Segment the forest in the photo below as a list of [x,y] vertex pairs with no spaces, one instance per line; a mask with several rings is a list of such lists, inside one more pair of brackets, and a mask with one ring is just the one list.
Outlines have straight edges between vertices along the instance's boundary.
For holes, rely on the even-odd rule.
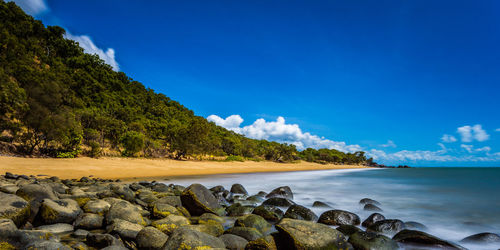
[[212,158],[244,160],[266,160],[280,162],[291,162],[299,160],[323,163],[369,164],[373,159],[367,159],[364,152],[346,153],[332,149],[307,149],[299,152],[294,145],[263,140],[250,139],[209,122],[174,100],[145,86],[122,72],[116,72],[96,55],[86,54],[77,42],[64,38],[65,30],[57,26],[48,26],[26,14],[15,3],[0,1],[0,153],[19,155],[68,158],[86,156],[166,157],[176,159],[208,159]]

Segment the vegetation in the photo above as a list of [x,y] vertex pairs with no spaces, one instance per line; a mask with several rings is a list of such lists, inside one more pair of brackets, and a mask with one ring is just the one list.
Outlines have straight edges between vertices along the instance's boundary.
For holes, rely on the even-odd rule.
[[202,158],[207,155],[226,156],[230,159],[262,159],[280,162],[288,162],[301,159],[317,162],[354,163],[364,163],[366,159],[363,152],[351,154],[334,150],[322,149],[318,150],[310,149],[299,152],[294,145],[250,139],[218,126],[199,116],[195,116],[193,112],[165,95],[157,93],[129,77],[122,72],[116,72],[96,55],[85,54],[77,42],[63,38],[65,30],[57,26],[45,26],[39,21],[26,14],[12,2],[6,3],[0,0],[0,132],[2,143],[7,143],[18,154],[58,157],[76,157],[83,154],[96,158],[112,151],[125,156],[185,158]]

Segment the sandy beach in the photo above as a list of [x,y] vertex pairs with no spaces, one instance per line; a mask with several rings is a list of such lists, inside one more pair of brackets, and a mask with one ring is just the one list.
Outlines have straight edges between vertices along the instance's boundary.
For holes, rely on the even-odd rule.
[[275,172],[317,170],[340,169],[365,168],[365,166],[353,165],[337,165],[329,164],[325,165],[307,162],[293,163],[255,162],[251,161],[241,162],[192,161],[179,161],[167,159],[144,159],[122,158],[103,158],[97,159],[84,157],[72,159],[34,158],[29,158],[0,156],[0,173],[10,172],[19,174],[32,175],[40,175],[57,176],[61,178],[78,178],[92,175],[96,177],[112,179],[118,178],[123,179],[130,179],[134,178],[147,179],[153,179],[163,177],[236,173]]

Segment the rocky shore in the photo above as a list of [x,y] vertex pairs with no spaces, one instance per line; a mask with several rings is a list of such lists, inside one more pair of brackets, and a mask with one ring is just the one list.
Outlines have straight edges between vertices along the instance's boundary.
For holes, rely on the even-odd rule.
[[[0,249],[194,249],[390,249],[465,249],[456,244],[425,233],[427,227],[417,222],[405,222],[397,219],[385,218],[382,214],[382,204],[368,198],[359,201],[365,210],[375,212],[363,220],[357,214],[337,209],[329,208],[327,204],[317,201],[312,206],[330,209],[318,216],[313,211],[293,201],[294,196],[292,190],[286,186],[249,195],[241,184],[233,184],[228,191],[222,185],[208,188],[198,183],[185,187],[179,185],[145,181],[131,183],[87,177],[71,180],[54,177],[37,177],[7,173],[0,178]],[[500,236],[490,233],[482,233],[465,238],[462,242],[487,243],[500,242]]]

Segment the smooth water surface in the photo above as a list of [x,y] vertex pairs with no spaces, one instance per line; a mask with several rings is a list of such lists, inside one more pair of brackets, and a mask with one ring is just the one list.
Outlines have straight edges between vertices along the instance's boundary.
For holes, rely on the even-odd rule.
[[[222,185],[228,190],[233,183],[242,183],[251,195],[261,191],[268,192],[277,187],[285,185],[290,186],[295,195],[294,202],[311,208],[313,202],[317,200],[330,204],[333,208],[351,211],[359,215],[363,221],[371,212],[363,211],[362,206],[358,204],[359,200],[366,197],[374,199],[381,202],[382,214],[389,219],[393,218],[405,221],[416,221],[424,224],[429,228],[428,232],[444,239],[456,242],[469,235],[484,232],[500,233],[500,168],[412,168],[410,169],[334,170],[277,173],[237,174],[189,177],[172,179],[168,182],[184,185],[195,183],[200,183],[208,187]],[[483,246],[460,244],[471,249],[500,249],[500,244]],[[327,209],[312,208],[318,215]]]

